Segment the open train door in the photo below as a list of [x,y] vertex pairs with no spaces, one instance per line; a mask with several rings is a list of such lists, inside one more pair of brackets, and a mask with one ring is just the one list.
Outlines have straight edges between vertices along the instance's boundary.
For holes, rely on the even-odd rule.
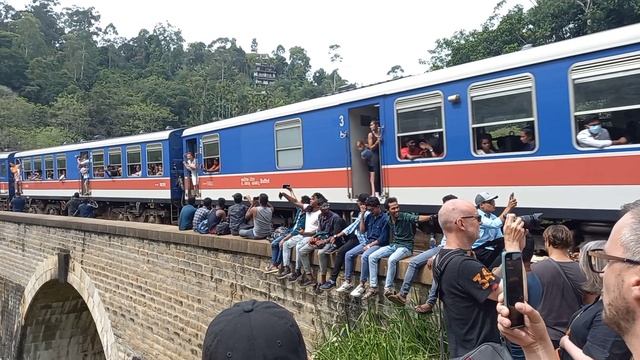
[[[367,137],[370,131],[369,126],[372,120],[379,120],[379,104],[372,104],[366,106],[349,109],[349,129],[347,137],[347,143],[349,147],[347,152],[348,160],[348,166],[350,171],[349,182],[347,186],[350,190],[350,194],[351,198],[356,198],[361,193],[372,194],[369,169],[366,161],[361,158],[361,151],[357,149],[356,144],[359,140],[367,144]],[[382,177],[379,171],[374,181],[374,186],[382,188],[381,179]],[[378,169],[380,169],[380,159],[378,156]]]

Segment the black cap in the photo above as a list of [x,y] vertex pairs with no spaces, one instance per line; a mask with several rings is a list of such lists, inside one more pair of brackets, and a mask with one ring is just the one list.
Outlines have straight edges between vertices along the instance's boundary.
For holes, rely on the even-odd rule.
[[202,360],[259,359],[306,360],[307,356],[305,344],[299,328],[291,313],[283,307],[271,301],[262,301],[251,300],[238,303],[220,313],[209,325],[203,343]]

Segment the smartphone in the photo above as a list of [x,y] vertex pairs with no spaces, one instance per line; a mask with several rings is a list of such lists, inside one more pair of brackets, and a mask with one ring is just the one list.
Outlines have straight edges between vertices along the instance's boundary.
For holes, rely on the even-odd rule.
[[509,197],[510,200],[514,198],[514,196],[515,196],[513,192],[512,192]]
[[283,184],[282,187],[283,189],[287,189],[291,187],[289,184]]
[[526,294],[526,275],[523,264],[521,252],[503,252],[502,257],[503,293],[505,305],[509,308],[509,318],[511,322],[511,328],[524,327],[524,316],[514,308],[517,302],[525,302],[527,297]]

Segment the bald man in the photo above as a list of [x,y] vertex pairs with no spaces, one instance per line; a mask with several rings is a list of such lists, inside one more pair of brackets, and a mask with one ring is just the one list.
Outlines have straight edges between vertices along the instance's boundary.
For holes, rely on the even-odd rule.
[[[499,292],[499,278],[471,255],[471,246],[478,237],[481,219],[472,203],[458,199],[445,202],[438,214],[439,223],[447,239],[447,243],[437,256],[433,272],[439,287],[439,295],[444,305],[444,314],[448,340],[450,357],[454,358],[462,356],[484,343],[492,342],[500,344],[500,336],[495,320],[496,303]],[[506,220],[504,229],[505,247],[506,251],[520,251],[524,245],[524,227],[522,220],[510,214]]]

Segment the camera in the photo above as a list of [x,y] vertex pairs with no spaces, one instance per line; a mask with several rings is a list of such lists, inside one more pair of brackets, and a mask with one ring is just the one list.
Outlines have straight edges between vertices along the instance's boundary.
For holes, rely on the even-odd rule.
[[282,192],[281,191],[278,195],[278,198],[281,199],[284,197],[284,193]]
[[543,215],[543,213],[533,213],[535,214],[528,215],[524,215],[520,217],[523,220],[524,224],[524,228],[530,230],[535,228],[539,226]]

